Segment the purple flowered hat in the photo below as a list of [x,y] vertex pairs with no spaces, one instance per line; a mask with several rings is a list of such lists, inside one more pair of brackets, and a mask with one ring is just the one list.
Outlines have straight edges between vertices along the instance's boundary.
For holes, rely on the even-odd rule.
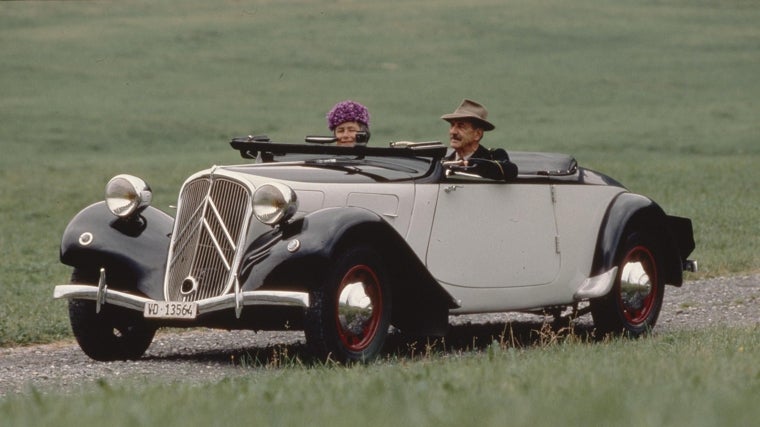
[[327,115],[328,128],[332,131],[340,124],[351,121],[355,121],[363,124],[369,127],[369,113],[366,107],[359,103],[350,100],[346,100],[338,103],[331,109]]

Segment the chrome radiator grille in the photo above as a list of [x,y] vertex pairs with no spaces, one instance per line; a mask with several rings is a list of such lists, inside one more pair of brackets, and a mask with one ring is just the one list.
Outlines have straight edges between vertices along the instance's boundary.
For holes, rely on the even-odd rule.
[[226,178],[205,176],[187,183],[181,193],[174,232],[170,249],[165,285],[165,294],[168,301],[194,301],[226,294],[234,283],[234,273],[237,267],[236,251],[247,231],[250,216],[251,196],[247,187],[235,181]]

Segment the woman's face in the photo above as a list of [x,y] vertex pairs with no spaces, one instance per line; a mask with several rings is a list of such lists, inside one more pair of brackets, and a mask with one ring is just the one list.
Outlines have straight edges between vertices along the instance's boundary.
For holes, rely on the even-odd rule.
[[361,124],[358,122],[352,121],[342,123],[335,128],[334,133],[336,138],[338,138],[337,145],[340,146],[354,146],[356,142],[356,133],[361,131]]

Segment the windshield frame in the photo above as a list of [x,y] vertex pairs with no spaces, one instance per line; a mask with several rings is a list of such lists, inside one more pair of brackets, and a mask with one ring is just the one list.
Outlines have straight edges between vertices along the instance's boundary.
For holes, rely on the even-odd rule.
[[250,138],[235,138],[230,143],[233,148],[239,151],[243,158],[256,160],[259,165],[300,165],[308,167],[336,169],[362,174],[383,181],[395,181],[399,179],[386,179],[361,167],[377,168],[408,175],[410,181],[425,180],[439,175],[441,159],[445,156],[447,149],[441,143],[433,145],[428,143],[423,146],[383,147],[371,147],[364,145],[349,147],[320,144],[298,144],[261,141]]

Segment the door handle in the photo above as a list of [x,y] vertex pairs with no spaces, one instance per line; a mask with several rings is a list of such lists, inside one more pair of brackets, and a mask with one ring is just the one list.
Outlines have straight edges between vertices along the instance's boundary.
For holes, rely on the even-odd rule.
[[445,186],[444,191],[447,193],[449,193],[453,191],[456,191],[457,188],[463,188],[463,186],[461,185],[450,185],[446,187]]

